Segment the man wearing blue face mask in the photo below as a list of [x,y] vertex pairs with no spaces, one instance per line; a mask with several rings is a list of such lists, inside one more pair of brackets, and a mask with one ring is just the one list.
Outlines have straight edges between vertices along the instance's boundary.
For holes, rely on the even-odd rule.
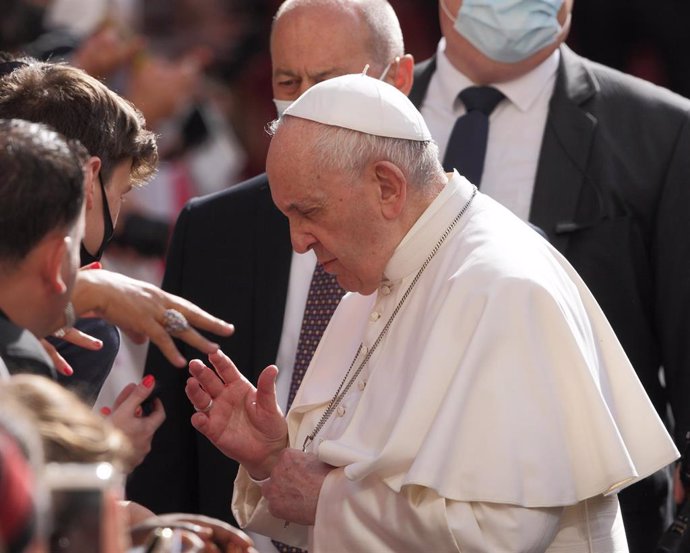
[[[443,37],[433,58],[416,66],[414,86],[409,98],[419,107],[440,149],[441,160],[452,162],[486,192],[521,217],[544,230],[552,244],[564,254],[581,275],[604,310],[655,407],[673,433],[679,446],[690,426],[690,341],[686,340],[690,330],[690,220],[686,214],[690,199],[690,102],[663,89],[583,59],[563,44],[570,26],[573,0],[440,0],[439,15]],[[670,471],[662,471],[621,493],[620,499],[631,551],[651,552],[672,516]],[[469,139],[462,139],[463,116],[475,113]]]

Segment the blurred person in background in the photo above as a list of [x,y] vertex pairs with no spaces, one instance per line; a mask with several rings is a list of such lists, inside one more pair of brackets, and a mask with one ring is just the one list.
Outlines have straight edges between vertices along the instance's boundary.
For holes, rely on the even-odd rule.
[[687,32],[686,22],[690,19],[690,4],[673,0],[659,0],[652,5],[641,0],[608,0],[604,2],[597,0],[578,0],[576,6],[576,18],[569,42],[578,53],[593,60],[664,86],[690,99],[690,62],[686,54],[690,49],[690,36]]
[[[111,423],[96,414],[74,394],[55,383],[37,375],[17,375],[0,384],[0,429],[5,419],[10,419],[13,432],[25,438],[27,431],[43,442],[35,450],[42,453],[40,461],[35,461],[35,488],[32,492],[39,498],[51,489],[43,489],[52,483],[41,477],[42,463],[61,464],[86,464],[107,463],[113,467],[115,474],[128,471],[139,459],[137,448]],[[117,552],[126,550],[131,536],[139,543],[156,528],[176,527],[167,520],[159,519],[142,506],[130,501],[122,501],[122,491],[116,475],[113,480],[114,488],[106,489],[103,495],[104,505],[93,504],[79,496],[61,498],[68,505],[73,502],[72,509],[53,512],[51,534],[51,541],[56,538],[93,539],[93,531],[100,530],[104,543],[98,552]],[[203,526],[200,536],[213,543],[234,544],[222,551],[251,551],[251,541],[240,531],[210,519],[201,520],[180,513],[173,518],[180,523],[186,521]],[[46,529],[45,521],[41,524],[33,523],[23,534],[44,534]],[[19,528],[22,517],[18,516],[14,527]],[[79,513],[84,508],[90,508],[91,513]],[[12,495],[3,494],[3,499],[14,499]],[[0,521],[0,528],[4,528],[5,516]],[[3,445],[2,435],[0,431],[0,453]],[[16,508],[21,507],[15,503],[9,503]],[[80,483],[73,483],[76,490]],[[94,518],[100,513],[101,519]],[[8,532],[0,532],[1,537]],[[51,542],[51,552],[55,545]]]

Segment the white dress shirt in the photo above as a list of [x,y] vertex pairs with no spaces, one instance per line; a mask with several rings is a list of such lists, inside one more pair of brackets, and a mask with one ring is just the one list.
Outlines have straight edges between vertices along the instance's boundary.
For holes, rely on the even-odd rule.
[[[548,105],[554,88],[560,54],[557,49],[552,55],[530,72],[517,79],[492,85],[506,96],[491,113],[484,169],[481,184],[481,191],[490,196],[509,209],[522,220],[528,220],[541,145],[548,111]],[[436,67],[420,110],[434,139],[439,146],[439,157],[443,160],[451,132],[457,118],[465,113],[465,107],[458,97],[459,92],[475,84],[454,67],[445,54],[445,39],[441,39],[437,50]]]

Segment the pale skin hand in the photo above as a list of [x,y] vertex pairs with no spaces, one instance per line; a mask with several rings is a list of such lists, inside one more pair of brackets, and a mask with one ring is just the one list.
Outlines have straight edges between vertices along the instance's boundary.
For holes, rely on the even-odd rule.
[[155,128],[158,123],[173,115],[190,102],[197,93],[201,83],[203,66],[205,62],[206,52],[201,50],[191,52],[174,62],[149,55],[141,58],[130,73],[129,86],[125,94],[134,105],[141,110],[149,126]]
[[197,412],[191,418],[192,425],[203,434],[225,455],[238,461],[256,480],[268,477],[279,454],[287,445],[287,425],[276,400],[275,381],[278,370],[273,364],[262,371],[256,388],[243,376],[227,356],[219,350],[209,355],[209,359],[216,372],[197,360],[190,361],[189,367],[192,377],[188,380],[185,390],[188,397],[196,409],[205,409],[213,398],[213,406],[207,413]]
[[315,521],[318,500],[321,488],[326,477],[334,468],[318,459],[315,455],[306,453],[299,450],[286,448],[280,452],[277,462],[273,468],[270,480],[262,485],[262,495],[268,502],[268,510],[275,518],[304,525],[314,525]]
[[[103,345],[102,341],[80,331],[74,328],[65,332],[61,339],[88,350],[97,351],[101,349]],[[75,372],[70,364],[61,356],[53,345],[46,340],[42,338],[41,343],[53,362],[58,372],[66,376],[70,376]]]
[[176,347],[171,336],[165,330],[162,323],[166,309],[175,309],[184,315],[191,326],[187,330],[174,334],[176,338],[207,354],[214,352],[219,346],[200,335],[192,326],[223,336],[229,336],[235,331],[233,326],[209,314],[185,299],[168,293],[151,284],[130,278],[124,275],[105,270],[90,270],[78,272],[72,300],[76,313],[81,316],[87,313],[103,318],[116,325],[137,343],[143,343],[147,337],[159,347],[161,351],[172,364],[181,368],[187,363]]
[[91,75],[101,79],[108,77],[134,59],[136,55],[143,51],[145,44],[144,38],[137,36],[127,36],[113,24],[106,24],[84,40],[74,53],[72,64],[82,69]]
[[129,438],[133,449],[129,469],[131,470],[141,463],[151,449],[151,442],[156,431],[164,421],[166,417],[162,402],[157,397],[153,403],[153,408],[149,416],[143,416],[141,404],[153,392],[153,380],[148,387],[145,380],[138,384],[130,383],[123,389],[115,400],[110,418],[111,423],[121,431]]

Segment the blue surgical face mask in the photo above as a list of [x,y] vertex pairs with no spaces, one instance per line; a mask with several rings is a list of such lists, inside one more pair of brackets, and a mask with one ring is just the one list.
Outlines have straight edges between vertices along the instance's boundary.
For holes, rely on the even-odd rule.
[[454,29],[487,57],[498,62],[515,63],[528,58],[543,48],[555,42],[562,28],[556,16],[564,0],[464,0],[456,17],[449,11],[444,0],[440,0],[441,7],[448,17],[455,20]]

